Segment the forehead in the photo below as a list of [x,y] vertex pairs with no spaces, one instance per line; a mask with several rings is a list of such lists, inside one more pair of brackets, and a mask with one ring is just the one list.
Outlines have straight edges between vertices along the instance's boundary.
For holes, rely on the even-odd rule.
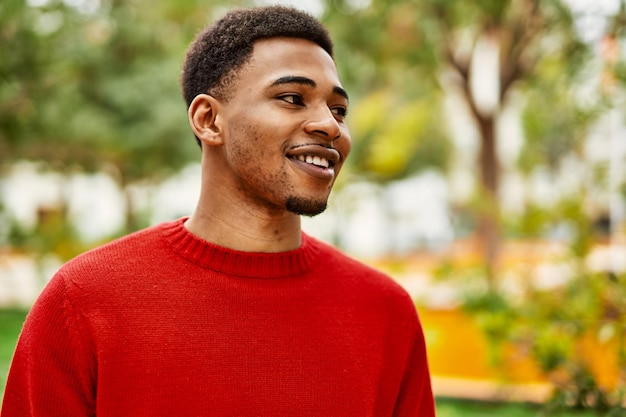
[[335,63],[330,55],[318,45],[305,39],[276,37],[278,38],[262,39],[255,42],[251,58],[240,73],[239,81],[245,83],[251,83],[269,85],[277,79],[286,76],[302,76],[312,79],[317,85],[332,88],[341,86]]

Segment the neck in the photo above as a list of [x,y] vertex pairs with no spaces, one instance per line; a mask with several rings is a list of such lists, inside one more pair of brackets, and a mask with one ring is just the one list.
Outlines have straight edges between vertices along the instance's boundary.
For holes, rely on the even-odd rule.
[[273,253],[290,251],[299,248],[301,244],[301,229],[300,216],[283,209],[264,207],[248,197],[240,188],[234,175],[228,173],[233,169],[227,166],[223,148],[204,145],[202,157],[202,180],[199,201],[193,214],[185,223],[185,227],[193,234],[211,243],[226,248],[244,252],[260,252]]
[[212,200],[201,198],[195,212],[185,223],[185,227],[192,233],[201,238],[216,245],[235,250],[247,252],[283,252],[297,249],[301,244],[301,231],[300,216],[289,212],[273,213],[260,213],[235,204],[222,205],[210,204]]

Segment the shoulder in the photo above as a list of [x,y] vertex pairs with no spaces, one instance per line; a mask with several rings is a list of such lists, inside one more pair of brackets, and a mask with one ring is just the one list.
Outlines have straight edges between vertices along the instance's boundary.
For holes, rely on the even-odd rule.
[[348,286],[353,291],[375,294],[378,299],[385,299],[413,310],[415,305],[408,292],[389,275],[343,252],[334,246],[311,237],[307,236],[308,241],[315,246],[318,256],[317,268],[323,271],[326,276],[333,277],[335,285]]
[[86,263],[101,259],[117,258],[125,256],[129,253],[138,254],[137,249],[143,246],[154,244],[155,241],[159,239],[159,226],[155,226],[126,235],[106,243],[88,251],[67,262],[65,266],[71,268]]
[[67,285],[72,283],[82,287],[88,287],[96,282],[100,286],[117,279],[121,276],[132,277],[133,271],[137,271],[147,267],[163,257],[167,245],[162,241],[161,224],[135,232],[102,245],[77,256],[61,266],[57,274],[63,277]]

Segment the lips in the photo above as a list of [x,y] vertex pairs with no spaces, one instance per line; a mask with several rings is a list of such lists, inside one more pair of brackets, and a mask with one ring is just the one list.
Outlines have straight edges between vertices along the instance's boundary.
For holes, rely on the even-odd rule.
[[331,167],[340,161],[341,157],[337,150],[323,145],[315,144],[307,144],[303,145],[292,146],[287,152],[287,158],[296,159],[302,162],[327,167]]
[[299,145],[289,149],[286,156],[308,174],[322,180],[332,180],[335,174],[334,167],[342,158],[336,149],[327,147],[323,145],[313,144],[306,145]]

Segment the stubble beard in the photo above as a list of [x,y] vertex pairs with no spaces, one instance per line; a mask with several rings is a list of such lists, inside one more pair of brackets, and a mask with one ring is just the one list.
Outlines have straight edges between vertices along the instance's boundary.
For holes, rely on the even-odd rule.
[[327,200],[315,200],[292,196],[287,198],[285,205],[286,209],[290,212],[300,215],[311,217],[313,217],[324,212],[327,207]]

